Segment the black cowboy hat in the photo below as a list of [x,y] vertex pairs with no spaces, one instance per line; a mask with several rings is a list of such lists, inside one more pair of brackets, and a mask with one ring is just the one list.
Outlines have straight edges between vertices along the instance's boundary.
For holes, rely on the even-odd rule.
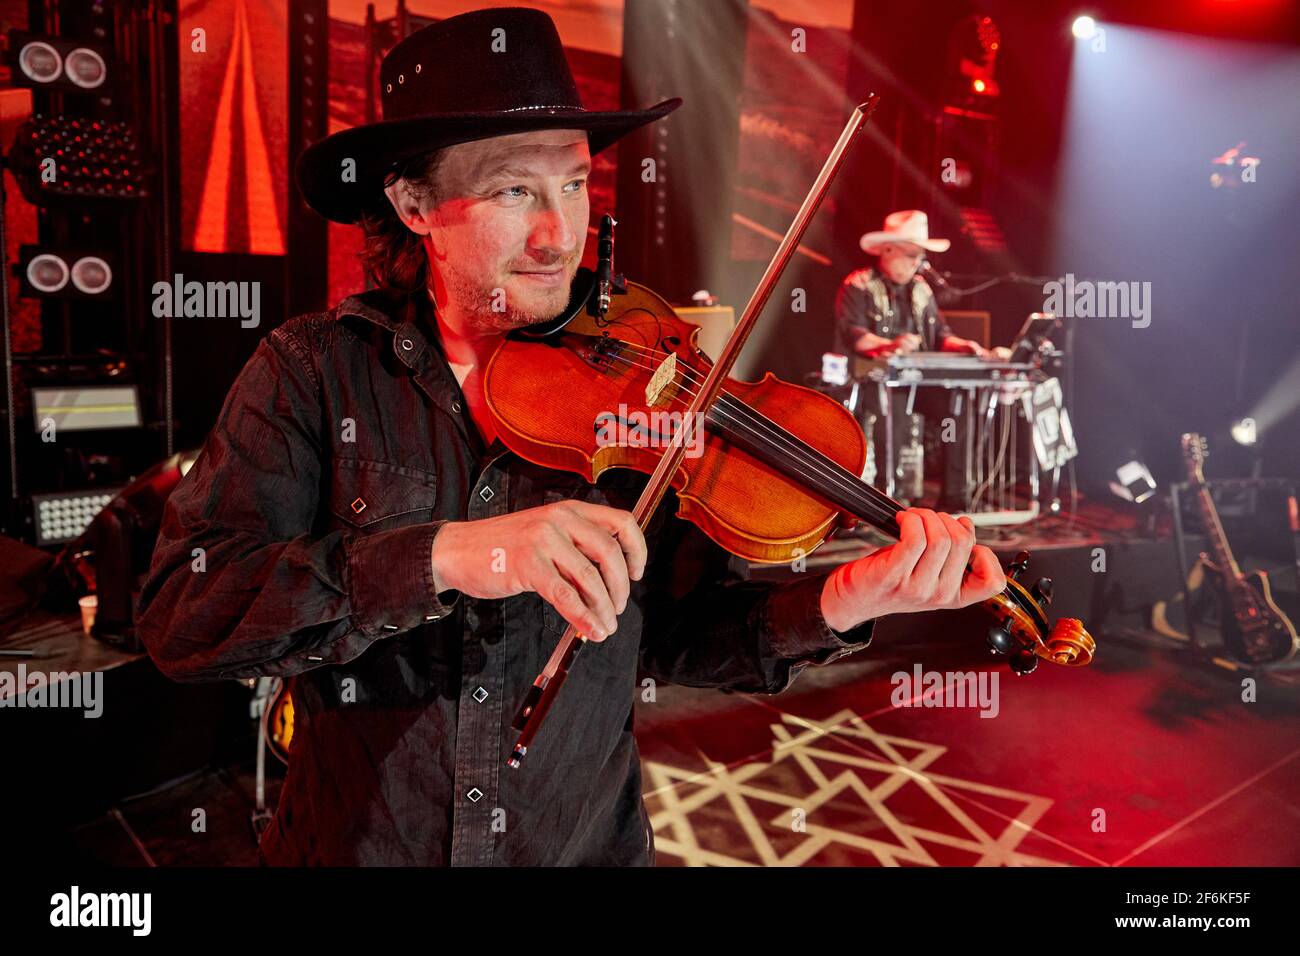
[[[353,224],[362,213],[381,207],[385,175],[420,153],[446,146],[515,133],[554,129],[586,129],[592,154],[599,152],[626,134],[673,111],[683,102],[675,97],[643,110],[592,112],[583,107],[556,28],[546,12],[523,8],[493,8],[451,17],[416,31],[395,46],[382,60],[379,80],[383,121],[338,132],[307,147],[296,162],[296,179],[307,204],[327,219]],[[346,160],[356,163],[351,175],[344,176]]]

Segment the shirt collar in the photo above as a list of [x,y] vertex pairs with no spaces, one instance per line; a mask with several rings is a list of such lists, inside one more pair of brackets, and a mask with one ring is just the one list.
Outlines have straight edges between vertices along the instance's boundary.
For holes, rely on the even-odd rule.
[[426,290],[398,296],[379,290],[370,290],[344,298],[337,307],[337,316],[356,316],[393,333],[391,349],[400,362],[412,370],[414,383],[435,403],[452,415],[471,444],[485,460],[494,459],[507,451],[498,438],[490,449],[483,449],[481,438],[469,419],[462,391],[447,360],[437,331],[433,299]]
[[343,298],[337,308],[337,316],[355,316],[393,333],[392,346],[393,353],[402,364],[418,373],[438,364],[446,365],[433,325],[432,304],[426,293],[413,293],[406,295],[395,295],[382,290],[370,290]]
[[900,291],[911,287],[915,281],[915,276],[906,283],[896,283],[883,272],[883,270],[876,268],[876,274],[884,284],[886,288],[895,291]]
[[337,317],[352,316],[362,319],[392,333],[391,350],[399,362],[412,371],[417,385],[435,402],[458,416],[462,405],[459,386],[443,352],[435,327],[432,302],[426,292],[396,295],[379,290],[372,290],[346,297],[337,307]]
[[400,316],[409,304],[409,297],[404,298],[396,297],[389,293],[376,289],[348,296],[339,303],[337,310],[339,316],[352,315],[362,318],[390,331],[395,331],[400,324]]

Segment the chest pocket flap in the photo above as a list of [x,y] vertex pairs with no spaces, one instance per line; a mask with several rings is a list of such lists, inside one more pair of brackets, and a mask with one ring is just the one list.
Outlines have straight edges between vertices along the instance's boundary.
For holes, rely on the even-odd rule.
[[330,510],[335,519],[351,527],[363,530],[380,530],[425,522],[433,520],[436,503],[436,476],[427,472],[381,462],[351,459],[337,460],[333,469],[330,496]]

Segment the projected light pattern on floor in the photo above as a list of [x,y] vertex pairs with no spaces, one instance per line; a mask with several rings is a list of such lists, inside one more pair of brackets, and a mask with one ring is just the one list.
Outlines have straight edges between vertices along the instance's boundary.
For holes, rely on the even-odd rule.
[[644,760],[645,792],[660,865],[678,863],[695,866],[910,865],[1067,865],[1022,851],[1019,847],[1053,803],[1049,798],[934,772],[948,747],[875,731],[866,721],[846,709],[820,722],[784,714],[782,722],[770,725],[773,749],[767,757],[730,766],[712,761],[704,771]]

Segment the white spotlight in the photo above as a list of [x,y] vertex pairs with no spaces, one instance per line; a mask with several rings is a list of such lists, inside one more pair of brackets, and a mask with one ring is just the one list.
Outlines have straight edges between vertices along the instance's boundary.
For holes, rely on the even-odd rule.
[[1072,32],[1075,37],[1079,39],[1090,39],[1095,35],[1097,27],[1096,21],[1091,17],[1086,15],[1077,17],[1073,22],[1072,27]]
[[1140,504],[1155,494],[1156,484],[1148,468],[1142,462],[1134,460],[1126,463],[1118,468],[1116,474],[1118,481],[1109,482],[1110,489],[1119,497]]
[[1257,438],[1257,429],[1255,419],[1247,417],[1234,422],[1231,427],[1231,434],[1234,440],[1244,446],[1252,446],[1256,444]]

